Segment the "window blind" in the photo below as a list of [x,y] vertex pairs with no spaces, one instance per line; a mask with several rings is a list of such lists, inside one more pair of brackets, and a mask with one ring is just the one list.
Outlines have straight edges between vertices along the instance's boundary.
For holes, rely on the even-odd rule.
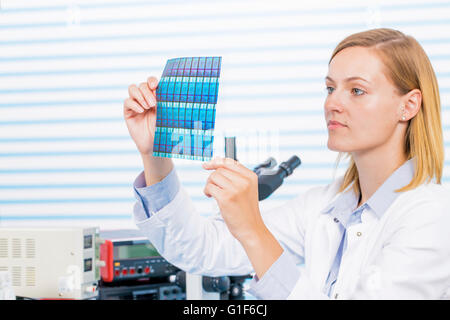
[[[450,184],[450,35],[450,3],[446,1],[313,1],[234,1],[196,0],[187,2],[178,0],[154,1],[44,1],[0,0],[0,226],[73,224],[115,228],[133,227],[132,214],[134,201],[131,184],[143,168],[138,152],[128,133],[123,117],[123,104],[129,84],[142,82],[152,75],[160,77],[167,59],[185,56],[222,56],[222,70],[216,116],[214,155],[224,156],[224,136],[236,136],[238,159],[250,169],[272,155],[280,163],[295,154],[301,158],[302,164],[271,197],[260,203],[263,209],[279,205],[309,188],[330,183],[334,177],[344,173],[346,166],[345,160],[334,170],[337,153],[326,149],[327,135],[323,107],[326,96],[324,79],[332,50],[344,38],[353,33],[377,27],[393,28],[415,37],[429,55],[439,81],[441,96],[446,158],[443,183]],[[204,197],[203,190],[209,172],[201,168],[201,162],[174,158],[178,174],[202,216],[218,211],[214,200]]]

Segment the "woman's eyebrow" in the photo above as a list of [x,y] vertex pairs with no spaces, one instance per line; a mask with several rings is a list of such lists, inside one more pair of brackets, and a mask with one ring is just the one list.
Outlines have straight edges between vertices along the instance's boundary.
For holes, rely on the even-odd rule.
[[[350,77],[349,77],[343,80],[346,82],[348,82],[354,80],[361,80],[366,82],[370,84],[371,83],[367,80],[361,77],[356,76]],[[327,76],[326,75],[325,80],[328,80],[332,82],[335,82],[331,77]]]

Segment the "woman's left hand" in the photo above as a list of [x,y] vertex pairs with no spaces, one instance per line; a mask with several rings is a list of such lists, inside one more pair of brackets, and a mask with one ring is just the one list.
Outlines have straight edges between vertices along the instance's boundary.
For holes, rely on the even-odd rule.
[[216,170],[208,177],[204,192],[207,197],[213,197],[217,202],[224,220],[233,236],[242,243],[253,238],[260,233],[265,231],[265,226],[260,214],[258,198],[258,176],[251,170],[247,168],[237,161],[233,159],[216,157],[210,161],[202,164],[203,168],[207,170]]

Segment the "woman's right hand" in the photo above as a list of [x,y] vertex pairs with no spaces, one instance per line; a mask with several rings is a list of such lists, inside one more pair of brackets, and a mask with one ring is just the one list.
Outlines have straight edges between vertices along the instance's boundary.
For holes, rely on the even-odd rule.
[[141,83],[138,87],[134,83],[128,87],[129,97],[124,102],[124,116],[128,130],[138,149],[142,155],[152,155],[153,151],[153,146],[156,124],[156,109],[157,105],[156,94],[156,89],[158,85],[158,79],[154,77],[149,77],[146,82]]

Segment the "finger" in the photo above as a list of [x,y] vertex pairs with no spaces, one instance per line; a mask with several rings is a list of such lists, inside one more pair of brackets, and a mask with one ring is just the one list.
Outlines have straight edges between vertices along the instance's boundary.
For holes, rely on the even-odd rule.
[[222,189],[215,185],[211,183],[207,183],[204,189],[204,194],[208,197],[210,198],[211,197],[215,198],[216,200],[221,199],[221,195]]
[[139,85],[139,89],[141,92],[148,105],[151,107],[155,107],[156,105],[156,98],[155,98],[153,93],[150,90],[147,83],[145,82],[144,82]]
[[204,164],[209,165],[230,165],[239,164],[239,162],[238,161],[231,158],[215,156],[217,157],[215,157],[209,161],[204,163]]
[[228,158],[218,157],[214,157],[214,158],[206,162],[202,163],[203,168],[204,168],[208,170],[217,169],[220,165],[224,165],[226,160],[224,159],[230,159]]
[[217,168],[215,172],[219,173],[226,178],[235,186],[246,182],[246,177],[239,173],[228,169],[226,168]]
[[250,177],[253,172],[249,169],[244,166],[236,160],[229,158],[225,158],[217,157],[207,162],[203,163],[202,165],[204,169],[209,170],[213,170],[219,168],[226,168],[230,170],[241,174],[247,177]]
[[233,189],[233,185],[232,181],[225,176],[220,173],[222,172],[214,171],[215,172],[211,173],[208,179],[208,183],[212,183],[221,188],[222,189]]
[[158,82],[159,82],[157,78],[152,76],[147,79],[147,83],[151,91],[152,89],[152,91],[156,90],[157,86],[158,86]]
[[142,93],[137,87],[135,84],[133,84],[129,86],[129,94],[131,98],[135,100],[144,108],[148,109],[149,107],[144,98]]
[[144,108],[141,106],[134,100],[130,98],[127,98],[124,102],[124,107],[125,111],[131,110],[137,113],[141,113],[144,112]]

